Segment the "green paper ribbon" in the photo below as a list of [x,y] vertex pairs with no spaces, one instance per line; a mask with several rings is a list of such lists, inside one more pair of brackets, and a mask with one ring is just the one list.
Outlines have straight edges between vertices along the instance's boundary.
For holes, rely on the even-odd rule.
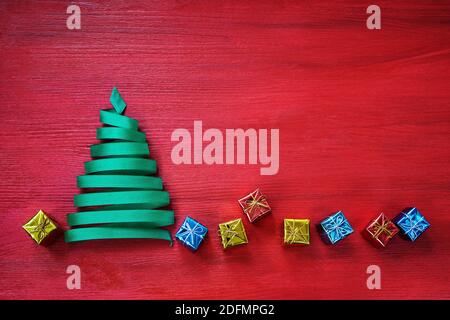
[[149,148],[147,143],[129,142],[110,142],[112,143],[95,144],[90,147],[91,151],[91,157],[95,158],[104,157],[131,156],[140,156],[144,157],[149,155]]
[[107,225],[100,227],[96,227],[72,229],[65,232],[65,242],[74,242],[90,240],[109,239],[139,238],[160,239],[168,241],[172,244],[172,240],[169,231],[162,229],[153,228],[149,227],[145,228],[144,227],[140,228],[124,226],[116,226]]
[[163,210],[148,210],[136,209],[134,210],[113,210],[91,211],[86,211],[74,213],[68,215],[68,225],[70,226],[91,225],[109,223],[145,223],[154,227],[160,227],[172,225],[174,222],[174,215],[173,211]]
[[97,134],[96,136],[98,140],[124,140],[129,141],[144,142],[146,141],[145,134],[131,129],[120,128],[110,127],[97,128]]
[[170,202],[168,193],[164,191],[115,191],[113,192],[100,192],[79,194],[74,197],[74,206],[79,207],[99,206],[110,205],[135,204],[144,203],[148,204],[152,208],[167,206]]
[[124,189],[129,188],[134,189],[163,190],[162,180],[158,177],[144,176],[122,175],[84,175],[77,177],[77,186],[80,188],[119,188]]
[[[138,130],[138,124],[136,120],[123,115],[126,105],[115,87],[110,97],[110,101],[114,108],[100,111],[100,121],[107,126],[97,129],[97,138],[101,143],[92,145],[90,149],[93,160],[85,163],[86,174],[77,177],[77,186],[89,192],[74,196],[74,205],[85,210],[69,214],[67,219],[69,226],[75,227],[65,232],[65,242],[72,242],[101,239],[136,238],[149,238],[166,240],[172,242],[169,231],[159,228],[174,224],[174,214],[171,210],[155,210],[170,204],[169,194],[164,190],[160,177],[148,176],[156,173],[156,161],[147,158],[150,153],[145,134]],[[114,140],[104,144],[103,140]]]
[[110,102],[113,106],[115,110],[118,114],[122,114],[125,108],[126,108],[126,104],[124,100],[123,100],[116,87],[114,87],[111,94],[110,98]]
[[152,174],[156,172],[156,162],[150,159],[132,158],[109,158],[107,159],[102,159],[85,162],[85,170],[87,174],[98,173],[109,173],[118,171],[127,172],[133,174],[137,174],[141,175]]
[[110,109],[106,110],[101,110],[100,113],[100,122],[101,122],[107,125],[123,128],[128,129],[137,130],[138,126],[138,122],[136,120],[116,113],[114,109]]

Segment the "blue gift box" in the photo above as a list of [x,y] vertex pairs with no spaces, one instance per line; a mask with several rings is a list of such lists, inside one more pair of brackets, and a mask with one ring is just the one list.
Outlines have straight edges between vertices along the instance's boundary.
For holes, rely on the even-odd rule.
[[401,231],[402,235],[411,241],[415,241],[426,229],[430,227],[429,222],[425,218],[418,210],[418,209],[414,207],[412,208],[407,208],[402,211],[398,216],[393,219],[393,221],[398,227]]
[[182,225],[175,235],[176,238],[181,241],[184,245],[193,250],[197,250],[205,237],[207,233],[208,229],[204,226],[195,220],[187,216]]
[[344,215],[342,211],[336,213],[323,220],[320,224],[321,231],[321,235],[324,240],[329,243],[334,244],[343,239],[349,235],[354,231],[350,224]]

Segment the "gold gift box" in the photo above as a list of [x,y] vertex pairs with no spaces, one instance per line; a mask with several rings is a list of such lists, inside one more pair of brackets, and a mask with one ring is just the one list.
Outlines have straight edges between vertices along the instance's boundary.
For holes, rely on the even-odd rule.
[[310,236],[309,229],[310,219],[284,219],[284,244],[310,244]]
[[40,209],[39,212],[28,221],[23,227],[25,230],[37,244],[41,244],[45,240],[48,238],[51,233],[58,229],[56,223],[51,219]]
[[242,221],[240,218],[235,220],[230,221],[219,224],[219,234],[222,240],[222,244],[224,249],[229,247],[238,245],[248,243],[248,241],[244,226]]

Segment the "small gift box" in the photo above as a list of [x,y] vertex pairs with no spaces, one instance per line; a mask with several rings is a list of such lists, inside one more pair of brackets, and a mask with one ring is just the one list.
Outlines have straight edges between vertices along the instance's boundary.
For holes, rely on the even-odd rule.
[[323,220],[320,224],[321,231],[321,235],[325,242],[332,244],[334,244],[343,239],[352,233],[353,233],[353,229],[348,221],[344,215],[342,211],[336,213]]
[[241,219],[238,219],[219,224],[219,234],[222,240],[222,244],[224,249],[229,247],[238,245],[248,243],[248,241],[244,226]]
[[37,244],[49,243],[50,237],[51,235],[55,235],[58,229],[57,224],[51,219],[40,209],[39,212],[28,221],[23,227],[25,230]]
[[309,244],[310,242],[309,228],[310,220],[308,219],[284,219],[284,244]]
[[265,197],[258,188],[254,191],[248,195],[239,200],[238,201],[244,212],[247,216],[250,222],[253,222],[259,218],[271,212],[271,209]]
[[390,240],[399,232],[399,230],[392,221],[390,221],[382,212],[378,217],[371,221],[368,226],[364,229],[363,234],[370,242],[376,246],[381,247],[385,247]]
[[401,231],[402,235],[411,241],[415,241],[424,231],[431,226],[421,213],[415,208],[407,208],[402,211],[398,216],[393,219],[393,221]]
[[197,250],[204,239],[207,233],[208,229],[204,226],[195,220],[187,216],[175,236],[179,241],[180,241],[187,247],[194,251]]

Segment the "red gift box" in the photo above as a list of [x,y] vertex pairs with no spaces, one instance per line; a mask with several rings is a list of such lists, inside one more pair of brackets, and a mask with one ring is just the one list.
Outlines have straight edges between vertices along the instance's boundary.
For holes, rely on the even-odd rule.
[[388,243],[399,231],[399,230],[393,222],[388,219],[382,212],[376,219],[372,220],[369,224],[365,229],[363,233],[370,242],[376,246],[381,247],[385,247]]
[[258,188],[253,192],[238,201],[244,212],[247,216],[250,222],[253,222],[259,218],[271,212],[271,209],[265,197]]

